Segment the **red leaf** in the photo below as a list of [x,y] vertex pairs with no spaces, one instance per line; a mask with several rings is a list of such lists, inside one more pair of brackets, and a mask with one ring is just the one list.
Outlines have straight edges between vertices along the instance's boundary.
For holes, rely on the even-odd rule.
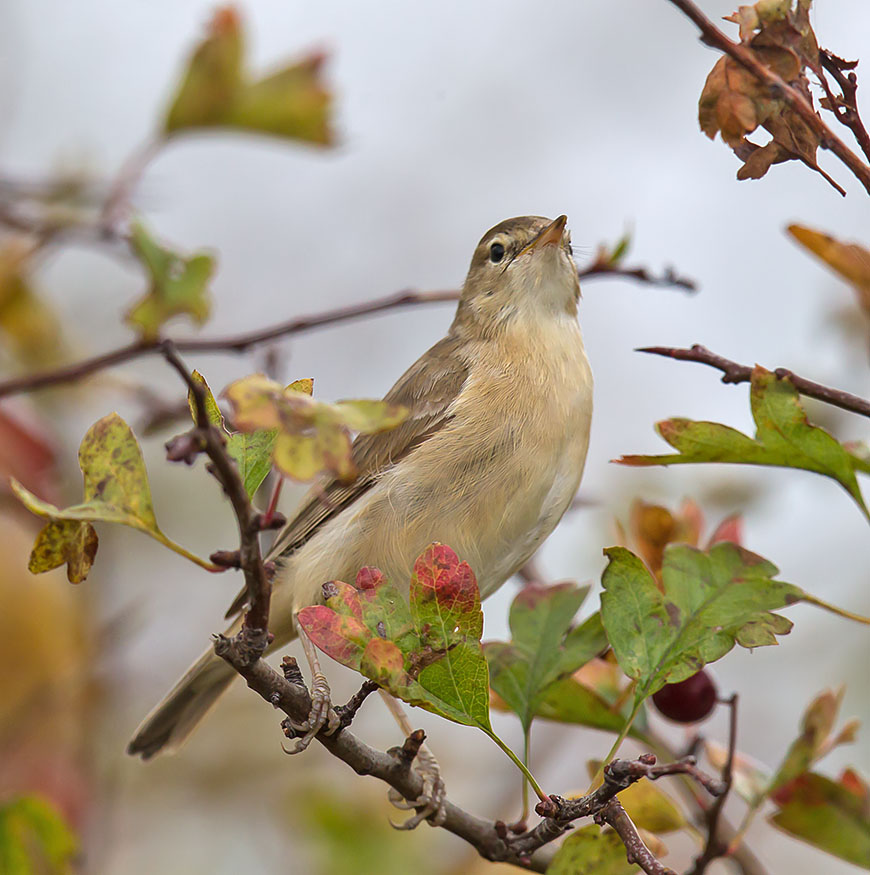
[[354,617],[341,615],[325,605],[308,606],[297,614],[298,622],[315,645],[329,656],[348,667],[359,670],[361,658],[372,636],[364,624]]
[[358,573],[356,579],[356,587],[361,590],[373,589],[381,583],[384,579],[383,573],[377,568],[373,566],[364,566]]
[[742,545],[743,526],[742,517],[739,515],[732,515],[721,521],[711,536],[707,548],[708,549],[713,545],[720,542],[729,542]]
[[404,658],[402,652],[394,642],[375,637],[368,642],[361,660],[361,670],[367,677],[384,686],[401,686],[408,682],[404,668]]
[[345,616],[351,616],[362,622],[362,609],[358,592],[354,587],[341,581],[336,580],[323,584],[323,591],[328,606],[339,614]]

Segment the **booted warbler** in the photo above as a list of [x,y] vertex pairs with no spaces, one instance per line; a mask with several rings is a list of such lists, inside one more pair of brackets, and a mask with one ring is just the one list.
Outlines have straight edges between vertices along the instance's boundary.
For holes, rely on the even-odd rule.
[[[486,233],[476,247],[450,332],[406,371],[385,398],[410,409],[409,417],[393,431],[357,437],[352,449],[360,474],[353,483],[328,482],[311,491],[278,537],[269,557],[276,561],[270,621],[274,650],[297,636],[295,613],[321,600],[321,584],[332,579],[353,580],[360,566],[377,565],[396,586],[408,585],[415,558],[434,540],[450,545],[474,569],[483,598],[494,592],[529,559],[555,527],[576,494],[586,458],[592,409],[592,377],[577,319],[579,284],[563,216],[554,220],[531,216],[505,220]],[[208,649],[140,726],[127,751],[147,758],[180,745],[236,675],[232,668]],[[225,634],[234,635],[242,622],[238,618]],[[228,616],[244,607],[238,599]]]

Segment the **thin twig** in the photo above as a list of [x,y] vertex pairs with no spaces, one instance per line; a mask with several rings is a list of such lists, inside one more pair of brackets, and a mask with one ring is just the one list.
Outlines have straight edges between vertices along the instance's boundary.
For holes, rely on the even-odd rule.
[[729,724],[729,736],[727,756],[721,775],[724,792],[715,797],[706,814],[707,828],[707,837],[705,846],[702,852],[695,860],[692,868],[686,875],[702,875],[713,860],[724,855],[728,847],[728,843],[721,840],[719,827],[721,814],[733,781],[733,766],[736,749],[737,723],[737,705],[738,697],[736,693],[723,702],[730,707]]
[[[213,338],[182,338],[173,340],[174,348],[180,352],[215,353],[241,353],[252,347],[283,337],[302,333],[326,326],[403,307],[457,301],[460,293],[454,290],[425,292],[409,289],[374,300],[296,318],[253,331]],[[138,340],[114,350],[51,370],[25,375],[0,382],[0,397],[80,380],[95,372],[161,351],[162,340]],[[579,271],[580,278],[603,277],[624,277],[650,284],[660,285],[667,284],[689,289],[694,287],[690,280],[671,274],[661,278],[652,277],[643,269],[623,269],[610,266],[592,265],[588,269]]]
[[[651,347],[640,348],[635,351],[653,354],[680,360],[701,363],[720,370],[723,374],[721,379],[723,383],[737,384],[751,381],[753,368],[730,360],[714,353],[702,345],[696,344],[689,348]],[[843,391],[806,379],[785,368],[777,368],[773,373],[780,379],[788,379],[797,391],[801,394],[858,414],[870,417],[870,401]]]
[[727,54],[761,81],[769,86],[797,113],[819,138],[821,147],[830,150],[845,164],[866,190],[870,194],[870,167],[839,138],[823,121],[803,94],[761,61],[751,49],[740,43],[733,42],[690,0],[668,0],[687,16],[700,30],[702,42]]
[[238,524],[240,538],[239,565],[245,577],[248,607],[238,645],[248,659],[257,660],[267,645],[269,611],[271,594],[271,583],[264,565],[259,545],[260,520],[251,503],[235,462],[226,451],[226,441],[220,430],[210,423],[206,407],[206,394],[203,385],[194,379],[171,341],[163,341],[159,347],[162,355],[184,380],[195,402],[196,414],[196,437],[201,440],[201,449],[209,458],[213,466],[212,470],[230,501]]
[[822,72],[820,80],[830,103],[830,109],[841,123],[850,129],[866,157],[870,161],[870,135],[861,120],[857,102],[857,77],[853,70],[857,62],[847,62],[827,50],[821,49],[820,54],[820,64],[831,73],[841,90],[841,96],[833,95]]
[[626,848],[628,864],[638,864],[642,870],[650,875],[676,875],[676,872],[660,863],[643,841],[638,832],[636,827],[618,799],[613,797],[595,817],[595,821],[600,824],[605,823],[611,826],[619,836]]

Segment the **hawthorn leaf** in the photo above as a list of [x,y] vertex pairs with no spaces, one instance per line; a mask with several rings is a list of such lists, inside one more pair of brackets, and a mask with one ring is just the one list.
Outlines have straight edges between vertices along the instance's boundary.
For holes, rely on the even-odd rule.
[[109,522],[128,526],[146,533],[167,547],[206,569],[213,570],[214,566],[169,539],[159,528],[154,512],[146,470],[138,443],[129,426],[116,412],[97,421],[84,436],[79,449],[79,463],[84,479],[83,502],[63,510],[38,498],[12,478],[11,485],[19,499],[32,512],[49,520],[49,524],[40,534],[31,554],[30,565],[32,571],[41,572],[67,562],[69,579],[77,583],[86,577],[96,552],[97,540],[86,527],[61,526],[60,523],[78,523]]
[[254,432],[259,429],[277,429],[273,447],[273,464],[285,475],[303,482],[312,480],[322,472],[328,472],[344,482],[352,481],[358,472],[352,454],[351,431],[369,434],[393,428],[407,417],[407,408],[382,401],[342,401],[332,404],[311,398],[312,380],[302,380],[285,387],[261,374],[255,374],[235,381],[223,392],[233,407],[233,422],[243,432]]
[[779,569],[763,558],[731,543],[718,543],[705,552],[684,545],[671,545],[665,550],[662,574],[662,590],[639,558],[624,548],[615,547],[604,550],[609,561],[602,577],[601,615],[607,635],[622,670],[637,683],[634,702],[638,704],[666,684],[680,682],[729,652],[736,643],[747,648],[776,643],[776,635],[785,634],[792,624],[771,612],[802,601],[863,622],[870,622],[820,601],[794,585],[773,579]]
[[781,830],[827,852],[850,862],[866,870],[870,870],[870,808],[866,784],[860,782],[864,792],[857,791],[854,772],[847,780],[836,781],[811,771],[797,777],[775,797],[780,808],[768,821]]
[[244,67],[244,41],[239,16],[232,8],[224,8],[217,11],[209,26],[206,36],[193,52],[164,122],[165,133],[172,134],[186,130],[218,127],[244,130],[323,145],[331,145],[333,138],[330,123],[332,97],[321,76],[325,56],[317,51],[260,79],[250,79]]
[[861,307],[870,313],[870,250],[856,243],[844,243],[825,233],[792,223],[787,229],[790,235],[806,249],[833,269],[838,275],[852,286],[857,294]]
[[509,618],[512,639],[510,643],[488,642],[484,649],[489,666],[491,687],[520,718],[523,728],[527,732],[549,686],[579,668],[608,646],[598,613],[581,625],[570,629],[573,618],[588,593],[589,587],[579,587],[571,582],[551,586],[530,584],[518,593],[511,606]]
[[[272,464],[272,456],[277,429],[258,429],[249,433],[236,432],[229,430],[209,385],[200,372],[194,371],[191,377],[204,388],[206,412],[210,423],[218,427],[225,434],[227,452],[235,460],[248,497],[252,498],[271,470]],[[196,407],[192,392],[188,392],[188,402],[194,422],[196,422]]]
[[611,830],[603,831],[597,825],[588,825],[572,831],[559,848],[546,870],[547,875],[577,875],[577,873],[595,873],[595,875],[633,875],[640,872],[639,866],[628,863],[625,846],[617,833]]
[[664,455],[625,455],[616,461],[620,464],[635,466],[666,465],[692,463],[732,463],[794,468],[816,472],[835,480],[848,492],[865,516],[870,517],[857,482],[856,470],[867,471],[869,466],[824,430],[809,423],[798,393],[788,378],[781,378],[757,365],[752,372],[750,395],[751,410],[756,426],[756,434],[754,439],[730,427],[717,423],[684,419],[670,419],[658,423],[655,430],[679,453]]
[[[732,788],[746,802],[754,804],[759,798],[763,798],[765,790],[770,781],[770,772],[764,765],[742,753],[735,751],[732,764]],[[724,746],[713,741],[705,740],[704,745],[704,752],[715,772],[721,773],[728,760],[728,749]]]
[[[579,725],[611,732],[618,732],[625,725],[625,717],[597,693],[577,680],[573,676],[558,680],[548,685],[538,696],[533,716],[553,721]],[[491,673],[495,673],[491,665]]]
[[159,336],[162,325],[171,318],[180,315],[187,315],[197,324],[202,325],[209,316],[211,304],[208,287],[215,265],[214,258],[203,251],[187,258],[158,244],[149,234],[142,223],[134,222],[131,229],[133,250],[147,271],[149,279],[149,290],[128,312],[125,320],[138,331],[143,340],[155,340]]
[[47,801],[36,795],[14,797],[0,805],[0,871],[7,875],[35,875],[40,872],[52,875],[72,875],[74,859],[78,852],[78,843],[74,834],[59,812]]

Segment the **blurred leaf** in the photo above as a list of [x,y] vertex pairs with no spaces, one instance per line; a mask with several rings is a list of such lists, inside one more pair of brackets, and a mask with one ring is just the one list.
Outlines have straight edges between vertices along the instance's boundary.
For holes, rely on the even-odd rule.
[[625,724],[624,716],[610,706],[598,693],[581,683],[572,676],[551,683],[539,694],[534,716],[559,722],[575,724],[617,733]]
[[76,838],[59,813],[47,801],[35,796],[20,796],[0,806],[0,871],[5,875],[65,875],[73,872],[72,862],[78,848]]
[[217,10],[205,38],[193,53],[166,118],[164,129],[169,134],[188,129],[217,127],[241,129],[324,145],[332,144],[333,136],[330,127],[331,95],[320,77],[325,56],[316,52],[261,79],[250,80],[244,69],[244,47],[239,16],[232,7]]
[[766,795],[774,794],[796,777],[808,771],[812,765],[836,746],[853,742],[860,723],[855,720],[848,721],[843,728],[836,736],[832,736],[835,722],[841,706],[845,690],[841,687],[837,692],[829,690],[820,694],[811,702],[803,716],[800,735],[795,739],[766,790]]
[[626,455],[616,461],[621,464],[636,466],[665,465],[688,463],[734,463],[796,468],[816,472],[839,482],[849,493],[865,515],[870,518],[855,476],[856,470],[867,471],[867,465],[857,456],[852,454],[823,429],[809,424],[798,393],[787,378],[781,378],[757,365],[753,370],[750,394],[751,409],[756,426],[755,439],[722,424],[684,419],[670,419],[658,423],[656,429],[664,440],[679,451],[675,455]]
[[233,382],[224,392],[234,409],[233,422],[241,431],[248,432],[265,429],[278,429],[273,446],[273,463],[285,475],[300,481],[310,481],[322,472],[327,472],[346,482],[352,481],[358,472],[352,456],[350,430],[373,433],[394,428],[407,417],[407,408],[382,401],[342,401],[332,404],[310,398],[312,384],[310,380],[301,380],[285,388],[261,374],[255,374]]
[[716,544],[706,553],[687,546],[671,545],[665,550],[661,591],[653,577],[637,556],[619,546],[605,550],[609,563],[603,574],[602,618],[609,640],[623,671],[637,682],[635,702],[639,703],[666,684],[680,682],[729,652],[736,643],[748,648],[776,643],[776,636],[787,633],[792,623],[770,612],[803,600],[837,613],[844,613],[808,595],[797,586],[772,579],[778,570],[769,561],[731,543]]
[[[746,802],[753,803],[762,795],[770,780],[770,772],[766,767],[742,753],[735,752],[732,764],[732,786],[735,792]],[[710,740],[704,740],[704,747],[705,753],[714,771],[721,773],[727,762],[728,751],[726,747]]]
[[17,361],[29,368],[46,368],[60,360],[65,351],[60,324],[56,314],[34,290],[28,271],[28,259],[33,251],[10,244],[0,250],[0,332],[6,348]]
[[[252,498],[272,468],[271,458],[277,432],[277,429],[262,429],[247,433],[234,432],[229,430],[212,392],[204,377],[197,370],[192,373],[193,379],[202,385],[206,394],[206,408],[210,423],[220,428],[226,436],[228,454],[236,461],[247,495]],[[188,401],[193,419],[196,423],[196,408],[192,393],[188,393]]]
[[[97,421],[86,433],[79,448],[79,463],[84,479],[84,502],[62,510],[36,497],[15,480],[11,481],[13,490],[28,509],[50,521],[38,536],[30,561],[30,569],[36,573],[68,563],[68,579],[77,583],[86,577],[97,548],[97,540],[89,523],[99,521],[125,525],[144,532],[177,553],[208,569],[214,567],[171,541],[158,527],[153,508],[147,475],[138,442],[126,422],[115,412]],[[85,525],[71,526],[71,522]]]
[[547,868],[547,875],[577,875],[582,872],[597,875],[632,875],[641,871],[636,865],[628,864],[625,847],[617,833],[611,830],[604,832],[597,825],[590,825],[573,830],[562,844]]
[[854,779],[844,784],[815,773],[806,773],[795,779],[776,799],[781,809],[769,818],[772,824],[795,837],[865,869],[870,869],[870,809],[867,804],[867,797],[855,792]]
[[207,286],[215,267],[214,258],[206,253],[199,253],[187,258],[161,246],[151,237],[140,222],[133,222],[131,229],[133,249],[149,275],[150,286],[148,291],[129,311],[126,318],[145,340],[155,340],[159,335],[160,329],[165,322],[178,315],[189,315],[199,326],[205,322],[210,313],[210,299]]
[[510,611],[511,643],[489,642],[484,647],[489,666],[491,686],[514,711],[527,732],[548,687],[560,678],[569,675],[607,647],[607,641],[597,613],[581,625],[572,629],[571,624],[576,613],[588,593],[589,587],[579,587],[571,582],[552,586],[528,585],[514,598]]
[[802,246],[823,261],[852,286],[857,294],[860,305],[866,312],[870,312],[870,250],[855,243],[843,243],[824,233],[796,224],[788,225],[787,230]]

